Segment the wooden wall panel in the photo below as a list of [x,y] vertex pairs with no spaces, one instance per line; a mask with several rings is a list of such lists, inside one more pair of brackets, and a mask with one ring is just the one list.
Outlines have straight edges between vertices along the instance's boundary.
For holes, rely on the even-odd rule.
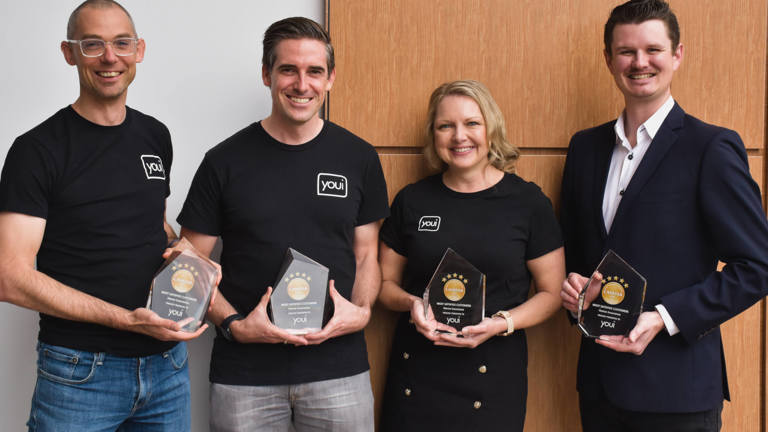
[[766,63],[766,31],[768,11],[768,2],[756,0],[671,0],[671,4],[679,19],[684,47],[683,65],[677,74],[673,83],[673,95],[685,109],[705,121],[726,126],[739,132],[748,148],[764,148],[765,141]]
[[566,158],[564,154],[531,154],[523,150],[523,154],[518,161],[517,167],[517,175],[526,180],[536,183],[550,199],[557,210],[559,206],[560,192],[563,170]]
[[761,380],[761,376],[763,352],[761,343],[763,322],[763,300],[735,318],[721,326],[732,403],[725,403],[723,413],[724,431],[762,431],[761,416],[761,396],[764,390]]
[[[395,146],[418,146],[429,92],[442,82],[462,78],[478,78],[490,87],[509,122],[510,138],[526,147],[565,147],[572,132],[615,118],[623,105],[602,57],[602,27],[611,7],[621,2],[600,0],[561,1],[557,0],[492,0],[370,1],[332,0],[330,6],[330,28],[338,56],[337,79],[330,102],[332,115],[376,145]],[[739,130],[751,148],[761,147],[764,140],[763,105],[765,93],[766,1],[679,0],[670,2],[680,18],[685,57],[674,86],[674,93],[685,109],[707,120]],[[369,127],[370,118],[387,127]]]
[[[327,0],[328,22],[337,55],[337,78],[327,106],[329,118],[378,146],[391,200],[402,186],[428,174],[418,150],[423,143],[423,126],[429,93],[439,84],[452,79],[475,78],[488,85],[505,115],[509,138],[523,149],[517,174],[537,183],[556,205],[569,137],[576,131],[616,118],[624,104],[603,61],[602,28],[611,8],[622,0]],[[760,185],[764,187],[765,155],[767,1],[761,0],[669,0],[680,20],[686,56],[673,84],[673,94],[685,110],[701,119],[737,130],[749,148],[751,172]],[[580,336],[559,313],[550,321],[529,331],[529,395],[526,431],[572,431],[579,422],[574,370]],[[763,302],[722,326],[733,402],[725,405],[723,430],[766,431],[766,327],[768,323]],[[394,314],[377,309],[366,332],[377,404],[384,384]]]

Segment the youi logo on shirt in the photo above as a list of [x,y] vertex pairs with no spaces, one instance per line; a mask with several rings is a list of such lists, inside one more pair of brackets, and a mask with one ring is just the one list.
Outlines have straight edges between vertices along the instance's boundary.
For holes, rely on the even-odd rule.
[[341,198],[347,197],[348,193],[348,182],[346,177],[338,174],[324,173],[318,173],[317,178],[317,196],[327,196]]
[[166,176],[161,158],[155,155],[141,155],[140,157],[144,171],[146,175],[147,179],[156,179],[165,180]]
[[419,219],[418,226],[418,231],[429,231],[433,232],[438,231],[440,226],[441,220],[441,216],[423,216]]

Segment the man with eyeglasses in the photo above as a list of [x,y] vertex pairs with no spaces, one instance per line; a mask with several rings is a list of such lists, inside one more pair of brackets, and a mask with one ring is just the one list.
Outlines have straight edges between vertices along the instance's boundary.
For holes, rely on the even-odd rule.
[[0,180],[0,300],[40,312],[37,379],[28,425],[30,431],[86,431],[119,430],[184,431],[190,429],[190,403],[186,345],[178,342],[200,336],[206,326],[193,333],[182,332],[179,325],[145,308],[152,277],[163,262],[162,254],[170,240],[176,237],[164,217],[172,154],[169,131],[160,121],[125,106],[127,89],[136,74],[136,63],[142,61],[146,43],[138,38],[129,13],[112,0],[88,0],[75,9],[69,20],[66,40],[60,44],[65,60],[79,71],[80,94],[76,101],[15,140],[7,156]]

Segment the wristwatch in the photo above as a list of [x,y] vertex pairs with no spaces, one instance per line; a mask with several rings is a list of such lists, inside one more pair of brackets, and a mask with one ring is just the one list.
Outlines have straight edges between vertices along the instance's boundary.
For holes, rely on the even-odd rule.
[[223,337],[227,340],[231,342],[235,341],[233,336],[231,332],[230,326],[233,321],[242,320],[245,318],[240,314],[236,313],[227,317],[220,323],[219,328],[221,331]]
[[501,310],[492,315],[492,317],[500,317],[506,320],[507,326],[507,331],[497,334],[500,336],[507,336],[513,333],[515,329],[514,323],[511,316],[510,312],[505,310]]

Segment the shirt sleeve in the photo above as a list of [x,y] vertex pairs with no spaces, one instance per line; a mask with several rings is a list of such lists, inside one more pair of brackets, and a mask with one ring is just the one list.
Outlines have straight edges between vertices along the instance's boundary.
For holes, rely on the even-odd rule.
[[163,144],[164,152],[164,156],[163,161],[166,173],[166,198],[170,195],[171,191],[170,187],[171,171],[172,164],[173,160],[173,152],[172,141],[171,137],[170,132],[167,127],[163,124],[163,136],[164,140]]
[[224,186],[220,175],[216,171],[207,154],[195,175],[181,212],[176,220],[181,226],[203,234],[217,236],[221,234],[222,220],[221,199]]
[[396,195],[392,205],[390,215],[385,220],[379,233],[380,240],[389,247],[402,256],[407,256],[404,228],[405,221],[404,219],[403,196],[404,192],[402,191]]
[[370,150],[369,157],[365,168],[362,201],[358,212],[356,225],[359,226],[387,217],[389,213],[388,198],[385,180],[378,155],[374,150]]
[[48,218],[48,206],[53,187],[56,183],[56,167],[52,155],[34,139],[23,136],[16,139],[9,151],[0,178],[0,211],[8,211],[43,218]]
[[563,242],[559,224],[555,216],[551,202],[541,191],[537,186],[536,193],[532,202],[533,210],[531,213],[529,236],[526,252],[526,260],[534,259],[544,255],[562,246]]

